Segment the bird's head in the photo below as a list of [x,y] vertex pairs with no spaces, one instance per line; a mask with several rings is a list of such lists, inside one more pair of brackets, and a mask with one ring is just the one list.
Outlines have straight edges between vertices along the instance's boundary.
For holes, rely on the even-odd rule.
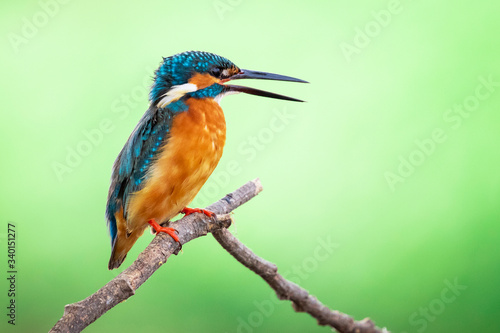
[[264,72],[241,69],[226,58],[208,52],[191,51],[164,58],[160,67],[156,70],[154,82],[150,95],[151,102],[161,108],[184,97],[205,98],[213,98],[219,101],[224,95],[242,92],[260,96],[301,102],[301,100],[248,87],[224,84],[229,81],[239,79],[261,79],[300,82],[307,82],[296,78]]

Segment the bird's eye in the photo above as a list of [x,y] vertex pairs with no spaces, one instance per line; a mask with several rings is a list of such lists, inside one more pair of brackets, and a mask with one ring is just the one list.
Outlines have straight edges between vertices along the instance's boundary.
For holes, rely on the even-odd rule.
[[210,74],[213,76],[218,78],[220,75],[222,71],[221,68],[217,67],[215,67],[211,69]]

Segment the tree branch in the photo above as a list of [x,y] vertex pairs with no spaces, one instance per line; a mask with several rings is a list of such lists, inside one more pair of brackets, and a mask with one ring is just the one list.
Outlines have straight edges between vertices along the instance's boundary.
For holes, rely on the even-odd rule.
[[359,322],[347,315],[339,312],[330,310],[307,291],[296,284],[284,278],[278,273],[278,269],[276,265],[261,258],[255,254],[235,237],[226,229],[213,230],[212,235],[221,245],[228,252],[242,264],[264,279],[275,292],[280,300],[290,300],[295,311],[308,313],[317,320],[319,325],[328,325],[335,329],[341,333],[390,333],[385,329],[378,329],[370,319],[366,318]]
[[[226,230],[231,224],[232,220],[228,213],[251,199],[263,190],[260,181],[256,179],[244,185],[207,208],[217,214],[217,219],[209,218],[202,214],[192,214],[168,225],[178,230],[179,241],[183,244],[211,232],[223,247],[244,265],[262,277],[277,293],[280,299],[290,299],[298,312],[306,312],[318,320],[319,325],[328,325],[335,328],[342,333],[382,333],[388,331],[378,329],[370,320],[366,319],[360,322],[356,322],[348,316],[335,311],[330,310],[305,290],[285,279],[277,271],[277,267],[254,254]],[[49,332],[80,332],[110,309],[135,294],[135,291],[161,266],[167,261],[171,254],[177,254],[180,246],[170,237],[160,232],[132,264],[125,270],[92,295],[81,301],[65,306],[64,313],[62,317]]]
[[[135,294],[135,290],[139,288],[155,271],[167,261],[171,254],[177,254],[179,246],[172,238],[164,233],[159,233],[132,264],[125,270],[92,295],[79,302],[71,304],[65,306],[64,315],[49,332],[80,332],[110,309]],[[232,219],[226,214],[243,204],[258,194],[262,189],[258,179],[246,184],[207,208],[217,214],[217,219],[209,218],[202,214],[189,215],[177,221],[170,223],[169,226],[176,229],[181,243],[184,244],[192,240],[215,230],[229,227]]]

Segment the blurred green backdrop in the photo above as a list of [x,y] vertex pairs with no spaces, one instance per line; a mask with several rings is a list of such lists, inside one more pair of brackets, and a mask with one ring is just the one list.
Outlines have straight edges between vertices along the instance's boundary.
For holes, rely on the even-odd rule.
[[[147,93],[153,72],[163,57],[187,50],[205,50],[225,56],[241,67],[295,76],[312,82],[308,85],[271,82],[244,82],[249,85],[308,100],[301,104],[243,95],[226,97],[222,102],[228,126],[227,144],[221,163],[192,206],[205,206],[251,179],[261,177],[265,192],[235,212],[237,237],[330,307],[362,319],[367,316],[394,332],[498,332],[494,318],[500,315],[499,280],[500,182],[499,129],[500,75],[499,2],[367,1],[248,1],[238,0],[122,2],[42,0],[1,2],[0,9],[2,92],[1,130],[2,154],[1,172],[2,274],[6,274],[6,237],[8,221],[16,225],[18,271],[17,326],[6,324],[7,280],[2,278],[2,332],[46,332],[61,317],[64,305],[85,298],[119,273],[107,270],[110,246],[103,216],[112,163],[148,104]],[[209,236],[185,245],[183,254],[171,258],[130,300],[117,306],[90,326],[85,332],[328,332],[307,315],[294,313],[288,302],[279,302],[262,280],[240,265]],[[146,233],[131,251],[120,271],[132,262],[153,237]]]

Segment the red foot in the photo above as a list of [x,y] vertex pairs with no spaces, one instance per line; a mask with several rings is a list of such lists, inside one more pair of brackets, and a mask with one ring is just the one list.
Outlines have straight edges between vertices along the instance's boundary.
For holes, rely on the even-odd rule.
[[173,240],[177,242],[182,246],[176,233],[178,231],[174,229],[169,227],[162,227],[153,219],[152,219],[147,222],[151,225],[151,227],[157,232],[155,233],[163,232],[167,233],[169,235],[173,238]]
[[180,212],[182,213],[186,215],[186,216],[195,213],[202,213],[209,217],[214,217],[216,214],[208,210],[197,208],[190,208],[186,207]]

